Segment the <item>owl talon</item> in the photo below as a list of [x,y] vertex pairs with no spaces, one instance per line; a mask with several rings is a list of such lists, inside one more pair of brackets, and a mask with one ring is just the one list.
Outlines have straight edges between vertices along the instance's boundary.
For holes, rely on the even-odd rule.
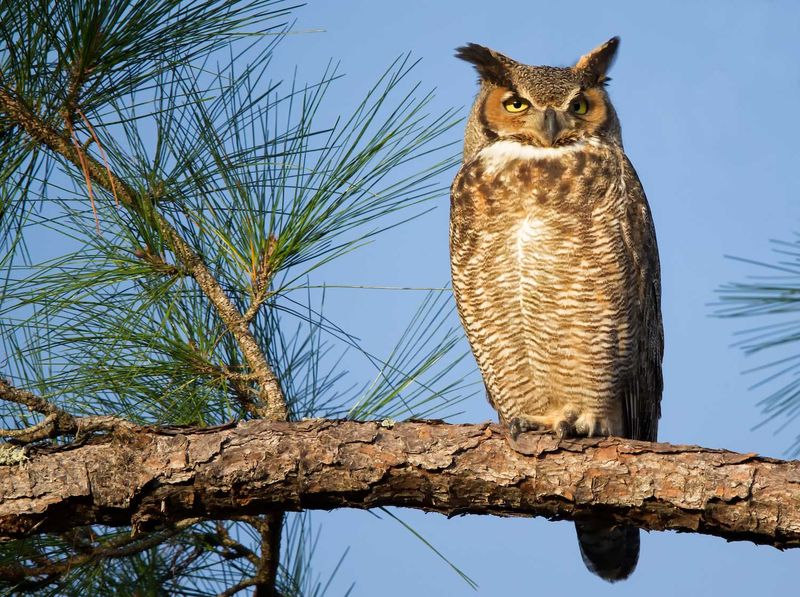
[[555,428],[555,432],[558,439],[562,440],[573,435],[574,435],[574,427],[566,421],[560,421]]
[[512,440],[516,441],[521,433],[534,431],[541,431],[542,427],[538,424],[523,418],[517,417],[512,420],[509,426],[509,432]]

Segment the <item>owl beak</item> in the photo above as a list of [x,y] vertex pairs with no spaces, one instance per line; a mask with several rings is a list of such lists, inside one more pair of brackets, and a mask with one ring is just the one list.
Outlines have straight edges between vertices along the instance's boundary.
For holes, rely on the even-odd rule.
[[550,146],[554,146],[553,145],[560,132],[561,128],[558,122],[556,112],[551,108],[546,108],[544,115],[544,136]]

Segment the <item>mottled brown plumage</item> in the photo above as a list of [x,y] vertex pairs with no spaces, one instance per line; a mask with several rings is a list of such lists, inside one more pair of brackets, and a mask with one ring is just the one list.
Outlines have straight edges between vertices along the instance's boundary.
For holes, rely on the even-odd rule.
[[[457,56],[475,65],[481,86],[466,127],[463,165],[452,185],[450,238],[453,284],[460,316],[482,374],[490,401],[513,436],[524,430],[544,429],[563,435],[615,435],[652,441],[656,439],[662,387],[661,367],[663,338],[660,310],[660,274],[655,235],[645,194],[634,170],[623,150],[619,122],[603,84],[619,43],[615,37],[567,68],[525,66],[492,50],[473,44],[459,48]],[[613,525],[607,518],[576,523],[582,554],[589,568],[609,581],[629,576],[638,560],[639,534],[636,528]]]

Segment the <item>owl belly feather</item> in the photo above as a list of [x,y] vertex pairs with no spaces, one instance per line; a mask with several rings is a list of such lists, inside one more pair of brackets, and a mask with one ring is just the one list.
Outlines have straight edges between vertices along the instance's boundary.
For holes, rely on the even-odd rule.
[[492,152],[490,145],[462,169],[453,184],[451,226],[451,251],[454,289],[461,318],[492,402],[505,422],[521,418],[546,428],[558,429],[564,422],[579,434],[623,435],[622,381],[631,368],[633,327],[627,289],[633,283],[634,269],[623,250],[625,209],[613,184],[621,184],[620,167],[613,153],[588,146],[562,151],[536,149],[521,156],[503,148]]

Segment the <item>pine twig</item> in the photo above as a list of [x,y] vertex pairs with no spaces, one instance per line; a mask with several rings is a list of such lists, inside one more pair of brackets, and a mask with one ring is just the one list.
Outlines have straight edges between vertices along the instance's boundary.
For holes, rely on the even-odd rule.
[[231,597],[235,595],[241,591],[249,587],[255,586],[258,581],[254,578],[246,578],[232,586],[220,593],[219,593],[217,597]]
[[268,513],[260,517],[247,517],[247,522],[257,530],[261,538],[261,551],[254,580],[254,597],[279,597],[277,590],[277,579],[280,560],[280,544],[284,513],[280,511]]
[[13,440],[18,443],[30,443],[61,436],[70,435],[78,436],[99,431],[115,432],[124,431],[130,431],[137,429],[136,425],[118,417],[110,416],[99,416],[77,417],[61,409],[44,398],[29,391],[14,387],[0,376],[0,399],[12,402],[26,406],[30,411],[45,415],[43,420],[26,428],[13,430],[0,429],[0,437],[5,437]]
[[224,559],[246,558],[252,565],[257,567],[259,562],[259,556],[249,548],[237,541],[233,539],[221,520],[216,522],[216,533],[207,533],[202,536],[203,541],[211,545],[222,549],[220,554]]
[[[99,559],[124,557],[133,555],[156,546],[181,532],[185,529],[201,521],[201,518],[189,518],[175,523],[170,528],[141,537],[133,537],[126,535],[112,539],[105,543],[92,549],[84,549],[82,553],[57,561],[47,560],[43,555],[42,558],[47,562],[34,567],[28,567],[18,564],[0,565],[0,579],[9,583],[18,584],[17,588],[29,590],[43,583],[29,578],[45,576],[46,580],[63,574],[76,567]],[[25,584],[30,582],[32,586]]]
[[277,239],[274,235],[270,235],[268,239],[266,249],[262,252],[257,265],[251,276],[251,284],[253,291],[253,295],[252,302],[243,316],[244,320],[249,323],[255,318],[258,313],[260,308],[269,297],[269,288],[274,272],[272,264],[272,259],[277,246]]

